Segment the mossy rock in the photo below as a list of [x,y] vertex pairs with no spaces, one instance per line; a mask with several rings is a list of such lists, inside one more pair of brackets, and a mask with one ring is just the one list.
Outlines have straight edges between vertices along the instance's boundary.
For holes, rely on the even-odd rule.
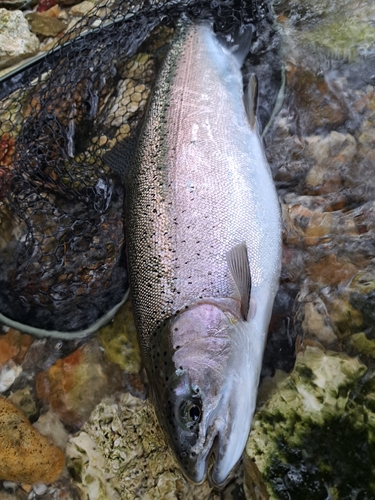
[[129,299],[120,309],[111,323],[102,328],[99,332],[99,337],[104,349],[105,357],[110,361],[118,365],[123,370],[129,373],[134,374],[138,373],[141,368],[141,358],[136,331],[133,319],[132,308]]
[[354,334],[350,337],[350,343],[353,348],[359,353],[372,358],[375,358],[375,340],[368,339],[365,333],[362,332]]
[[353,491],[362,500],[375,498],[375,376],[359,360],[340,353],[326,352],[316,347],[307,347],[304,353],[298,353],[294,371],[284,382],[279,383],[278,390],[255,417],[246,452],[252,467],[258,469],[259,484],[251,484],[249,489],[266,488],[270,499],[309,500],[324,500],[328,498],[343,500],[353,498]]
[[357,59],[359,55],[365,55],[373,51],[375,46],[375,28],[369,23],[350,18],[337,19],[333,22],[323,24],[303,34],[303,39],[327,50],[335,56],[341,58],[345,58],[349,60],[353,60]]

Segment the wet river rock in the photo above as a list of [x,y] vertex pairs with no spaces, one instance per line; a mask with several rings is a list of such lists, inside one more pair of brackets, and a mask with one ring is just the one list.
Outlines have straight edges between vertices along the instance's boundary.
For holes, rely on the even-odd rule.
[[40,434],[30,423],[23,413],[18,410],[8,399],[0,396],[0,479],[30,484],[39,483],[39,482],[48,483],[54,482],[61,475],[65,462],[65,456],[62,450],[54,445],[50,440]]
[[0,7],[0,69],[10,66],[27,57],[35,55],[39,49],[39,41],[35,34],[31,33],[27,21],[20,10],[9,11]]

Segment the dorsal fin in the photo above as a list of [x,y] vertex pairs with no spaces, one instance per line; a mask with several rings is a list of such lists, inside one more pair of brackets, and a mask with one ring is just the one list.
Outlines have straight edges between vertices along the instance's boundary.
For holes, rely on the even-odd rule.
[[244,242],[237,245],[227,252],[227,261],[229,269],[239,292],[241,304],[241,313],[245,321],[247,318],[249,309],[251,285],[251,276],[246,243]]
[[250,77],[248,85],[244,94],[244,102],[245,108],[249,123],[251,128],[254,129],[256,125],[257,98],[258,94],[258,83],[256,75],[253,73]]

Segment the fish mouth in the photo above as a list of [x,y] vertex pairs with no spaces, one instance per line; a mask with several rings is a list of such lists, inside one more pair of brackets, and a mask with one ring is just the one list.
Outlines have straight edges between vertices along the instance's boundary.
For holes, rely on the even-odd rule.
[[[220,465],[219,455],[220,445],[220,432],[218,431],[214,437],[210,448],[208,452],[205,457],[201,461],[204,468],[204,473],[203,470],[198,482],[197,480],[193,481],[197,484],[202,484],[207,478],[211,487],[219,490],[225,487],[227,483],[231,480],[233,474],[232,472],[222,477],[225,479],[221,479],[221,475],[219,471]],[[197,471],[198,473],[198,466]]]
[[219,431],[215,435],[210,437],[211,445],[207,446],[206,450],[201,456],[194,454],[196,458],[194,461],[194,466],[192,462],[190,467],[178,460],[182,472],[186,479],[191,482],[197,485],[201,485],[208,478],[210,482],[209,471],[214,467],[217,454],[219,439]]
[[216,459],[215,463],[210,470],[208,477],[209,483],[211,487],[220,490],[224,488],[232,479],[235,474],[235,471],[239,462],[234,466],[228,474],[222,475],[220,471],[218,471],[218,464]]
[[220,438],[220,432],[218,432],[214,439],[213,444],[209,453],[208,462],[211,465],[209,470],[208,477],[209,483],[211,487],[221,490],[228,484],[234,476],[237,466],[241,459],[241,455],[237,462],[230,460],[228,462],[228,450],[223,448]]

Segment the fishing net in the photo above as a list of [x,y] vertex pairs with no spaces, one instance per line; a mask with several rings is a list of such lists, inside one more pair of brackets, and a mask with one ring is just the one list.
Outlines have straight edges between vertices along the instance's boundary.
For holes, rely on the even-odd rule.
[[228,33],[241,23],[253,23],[257,28],[252,51],[253,63],[259,66],[262,53],[269,49],[269,38],[262,35],[273,23],[268,3],[260,1],[215,0],[211,1],[115,1],[98,4],[64,36],[55,48],[41,61],[0,82],[0,314],[23,324],[47,330],[78,331],[89,327],[121,301],[127,289],[123,207],[125,190],[122,178],[105,164],[102,156],[117,143],[134,135],[143,116],[145,105],[177,19],[183,13],[193,18],[212,18],[218,31]]

